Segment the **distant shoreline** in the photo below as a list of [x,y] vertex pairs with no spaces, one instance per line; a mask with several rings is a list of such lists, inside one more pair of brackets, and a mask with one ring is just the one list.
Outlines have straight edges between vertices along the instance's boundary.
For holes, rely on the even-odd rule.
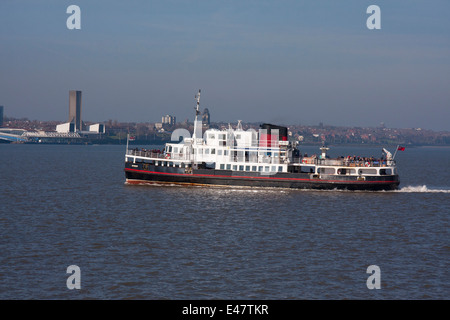
[[[125,146],[127,145],[126,141],[116,142],[85,141],[85,142],[62,143],[54,142],[34,143],[26,142],[28,143],[16,142],[6,142],[0,140],[0,145],[71,145],[75,146],[86,145],[91,145],[95,146],[104,145],[110,145]],[[371,148],[381,148],[389,146],[393,146],[397,145],[396,143],[382,144],[351,143],[335,144],[337,143],[329,144],[324,143],[327,147],[348,147]],[[172,142],[169,140],[164,141],[158,140],[135,141],[128,142],[129,147],[152,146],[163,146],[167,143]],[[429,144],[402,144],[408,148],[450,148],[450,145]],[[299,148],[305,147],[319,147],[323,145],[319,143],[316,144],[312,143],[298,144]]]

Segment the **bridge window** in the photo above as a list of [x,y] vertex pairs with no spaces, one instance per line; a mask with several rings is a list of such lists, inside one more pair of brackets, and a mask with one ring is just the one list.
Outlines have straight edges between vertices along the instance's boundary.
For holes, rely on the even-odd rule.
[[314,167],[312,166],[301,166],[300,168],[300,172],[303,173],[314,173]]
[[380,175],[392,175],[392,170],[390,169],[380,169]]
[[358,172],[360,175],[375,175],[377,174],[377,170],[375,169],[359,169]]
[[335,174],[335,169],[333,168],[322,167],[318,169],[318,172],[324,174]]
[[355,169],[344,168],[340,168],[337,170],[337,174],[342,175],[349,175],[354,174],[356,173]]

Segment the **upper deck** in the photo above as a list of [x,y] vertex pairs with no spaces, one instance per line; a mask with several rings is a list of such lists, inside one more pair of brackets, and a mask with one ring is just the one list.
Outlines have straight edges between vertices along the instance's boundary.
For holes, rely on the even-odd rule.
[[349,157],[341,157],[334,159],[326,158],[328,159],[322,159],[315,157],[302,157],[299,163],[306,164],[310,164],[324,166],[333,166],[356,167],[395,167],[396,165],[395,160],[388,160],[379,158],[367,157],[353,157],[347,156]]

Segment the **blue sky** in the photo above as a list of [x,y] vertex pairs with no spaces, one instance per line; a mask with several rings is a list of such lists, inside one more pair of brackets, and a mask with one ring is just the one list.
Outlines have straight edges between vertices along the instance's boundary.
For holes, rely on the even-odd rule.
[[[191,1],[175,0],[155,1],[47,0],[41,1],[1,0],[0,7],[0,104],[5,107],[5,115],[32,119],[66,121],[68,117],[68,90],[83,90],[83,121],[105,121],[110,120],[144,122],[160,121],[164,114],[176,115],[178,121],[193,120],[194,94],[202,88],[201,108],[208,107],[213,121],[237,122],[237,120],[312,125],[320,123],[342,126],[378,126],[382,121],[389,127],[403,128],[418,127],[436,130],[450,130],[450,22],[450,0],[419,1],[415,0],[271,1],[227,0]],[[67,7],[73,4],[81,7],[81,30],[70,30],[66,28]],[[373,3],[381,8],[381,30],[368,30],[366,8]]]

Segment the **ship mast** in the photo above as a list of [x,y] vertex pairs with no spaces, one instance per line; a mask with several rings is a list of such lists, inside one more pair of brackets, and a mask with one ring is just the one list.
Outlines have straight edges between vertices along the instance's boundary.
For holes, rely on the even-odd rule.
[[197,129],[198,117],[199,113],[200,115],[199,107],[200,103],[200,99],[201,89],[199,89],[198,93],[195,97],[197,101],[196,105],[197,106],[193,108],[196,110],[194,125],[193,140],[195,143],[195,139],[197,138],[196,132],[197,134],[198,127]]

